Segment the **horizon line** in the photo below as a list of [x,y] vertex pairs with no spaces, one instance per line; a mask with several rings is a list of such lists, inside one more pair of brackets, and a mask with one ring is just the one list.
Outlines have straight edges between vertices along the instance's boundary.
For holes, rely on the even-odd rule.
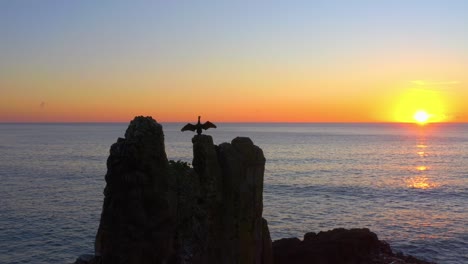
[[[225,124],[408,124],[421,125],[416,122],[406,122],[384,121],[344,121],[223,121],[213,121],[213,122]],[[4,122],[0,121],[0,124],[126,124],[131,122],[132,120],[128,121],[48,121],[44,122],[32,121],[22,121]],[[467,124],[468,121],[464,121],[460,122],[428,122],[422,126],[440,124]],[[190,121],[155,121],[158,123],[166,123],[170,124],[183,123],[190,123]]]

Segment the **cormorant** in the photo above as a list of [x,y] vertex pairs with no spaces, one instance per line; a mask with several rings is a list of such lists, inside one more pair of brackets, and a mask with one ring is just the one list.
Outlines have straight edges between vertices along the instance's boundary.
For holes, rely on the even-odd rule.
[[192,131],[196,131],[199,136],[202,132],[202,129],[206,130],[210,128],[216,128],[216,125],[208,121],[203,124],[201,124],[200,120],[200,116],[198,116],[198,123],[195,125],[189,123],[184,126],[181,130],[181,131],[185,131],[189,130]]

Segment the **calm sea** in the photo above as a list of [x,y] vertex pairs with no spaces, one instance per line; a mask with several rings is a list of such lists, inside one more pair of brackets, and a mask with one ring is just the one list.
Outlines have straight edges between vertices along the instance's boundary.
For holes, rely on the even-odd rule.
[[[214,138],[216,144],[228,141],[237,136],[248,136],[263,149],[267,159],[264,195],[264,217],[268,220],[273,239],[285,237],[302,237],[305,232],[325,230],[340,227],[368,227],[393,246],[395,250],[440,263],[468,263],[468,124],[432,124],[424,127],[398,124],[218,124],[218,129],[208,131]],[[80,254],[93,252],[93,243],[99,220],[103,197],[105,167],[110,145],[124,134],[127,124],[0,124],[0,263],[71,263]],[[192,134],[179,132],[181,124],[164,124],[167,154],[170,159],[188,161],[192,158],[191,140]]]

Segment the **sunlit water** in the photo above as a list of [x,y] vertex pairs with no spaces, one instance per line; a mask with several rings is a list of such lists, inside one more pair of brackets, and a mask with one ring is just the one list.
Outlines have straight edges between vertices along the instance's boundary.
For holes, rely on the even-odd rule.
[[[305,232],[325,230],[340,227],[367,227],[378,234],[379,238],[389,241],[395,250],[440,263],[468,263],[468,125],[431,125],[420,127],[414,125],[364,124],[218,124],[218,129],[208,131],[217,144],[228,141],[237,136],[248,136],[263,149],[267,159],[264,195],[264,217],[268,220],[273,239],[285,237],[301,237]],[[70,263],[80,254],[92,252],[94,236],[98,226],[103,196],[105,165],[110,145],[123,135],[128,124],[0,124],[0,263]],[[192,158],[191,140],[192,134],[179,132],[181,124],[165,124],[166,150],[170,159],[188,161]]]

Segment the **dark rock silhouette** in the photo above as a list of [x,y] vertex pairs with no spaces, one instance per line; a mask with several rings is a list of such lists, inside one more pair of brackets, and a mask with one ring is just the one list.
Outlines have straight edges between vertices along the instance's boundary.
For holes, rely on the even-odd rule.
[[[232,144],[224,143],[218,147],[218,157],[222,171],[223,178],[222,187],[223,214],[224,238],[228,242],[224,251],[222,263],[262,263],[262,259],[269,259],[263,256],[263,246],[265,235],[269,235],[269,232],[265,234],[263,224],[262,216],[263,206],[263,183],[265,159],[262,150],[253,144],[249,138],[243,138],[239,137],[232,140]],[[241,256],[238,252],[242,252]]]
[[[197,190],[190,199],[198,201],[195,205],[184,203],[187,207],[179,211],[184,214],[198,216],[185,220],[184,216],[179,217],[184,224],[179,233],[181,237],[177,255],[184,258],[177,261],[181,263],[272,263],[271,251],[263,250],[264,245],[271,247],[271,241],[268,230],[264,231],[262,215],[262,204],[263,178],[265,159],[260,148],[254,146],[251,140],[247,138],[235,138],[231,144],[225,142],[219,146],[214,145],[211,136],[203,135],[197,135],[192,139],[194,156],[193,163],[194,171],[193,175],[197,175],[199,180],[196,184],[197,187],[191,186],[192,191]],[[187,181],[181,179],[178,184],[184,186]],[[269,252],[271,256],[263,256]]]
[[317,233],[307,233],[302,241],[296,238],[278,240],[272,244],[266,220],[262,218],[263,204],[263,183],[265,160],[262,150],[248,138],[238,137],[231,142],[214,145],[212,137],[205,135],[195,135],[192,140],[193,146],[193,169],[185,162],[168,161],[165,151],[163,127],[150,117],[140,117],[131,121],[124,138],[120,138],[111,147],[107,165],[106,184],[101,218],[95,241],[95,255],[83,255],[76,260],[76,264],[223,264],[274,264],[331,263],[335,264],[368,263],[407,263],[428,264],[412,257],[393,254],[387,243],[378,240],[375,234],[366,229],[340,229]]
[[430,262],[423,261],[410,256],[406,256],[393,253],[388,243],[379,240],[376,234],[365,228],[361,229],[352,229],[348,230],[343,228],[319,233],[306,233],[302,242],[297,238],[293,238],[281,239],[273,242],[274,264],[306,264],[310,263],[331,264],[355,264],[353,263],[394,264],[430,264]]
[[164,263],[174,256],[174,234],[176,226],[176,196],[174,190],[172,189],[174,178],[168,176],[168,162],[164,147],[164,137],[161,125],[151,118],[136,117],[130,124],[125,134],[125,139],[119,138],[117,142],[112,145],[107,163],[106,186],[104,190],[104,202],[98,231],[95,244],[95,254],[102,258],[102,263]]
[[271,242],[266,221],[262,219],[263,179],[265,160],[262,150],[256,146],[247,138],[236,138],[230,143],[224,143],[219,146],[214,145],[211,137],[206,135],[196,135],[193,139],[193,169],[181,162],[169,162],[166,157],[162,127],[150,117],[136,117],[130,124],[125,134],[125,139],[120,138],[111,148],[107,164],[105,196],[99,229],[97,233],[95,247],[95,258],[90,263],[215,263],[239,263],[272,264]]

